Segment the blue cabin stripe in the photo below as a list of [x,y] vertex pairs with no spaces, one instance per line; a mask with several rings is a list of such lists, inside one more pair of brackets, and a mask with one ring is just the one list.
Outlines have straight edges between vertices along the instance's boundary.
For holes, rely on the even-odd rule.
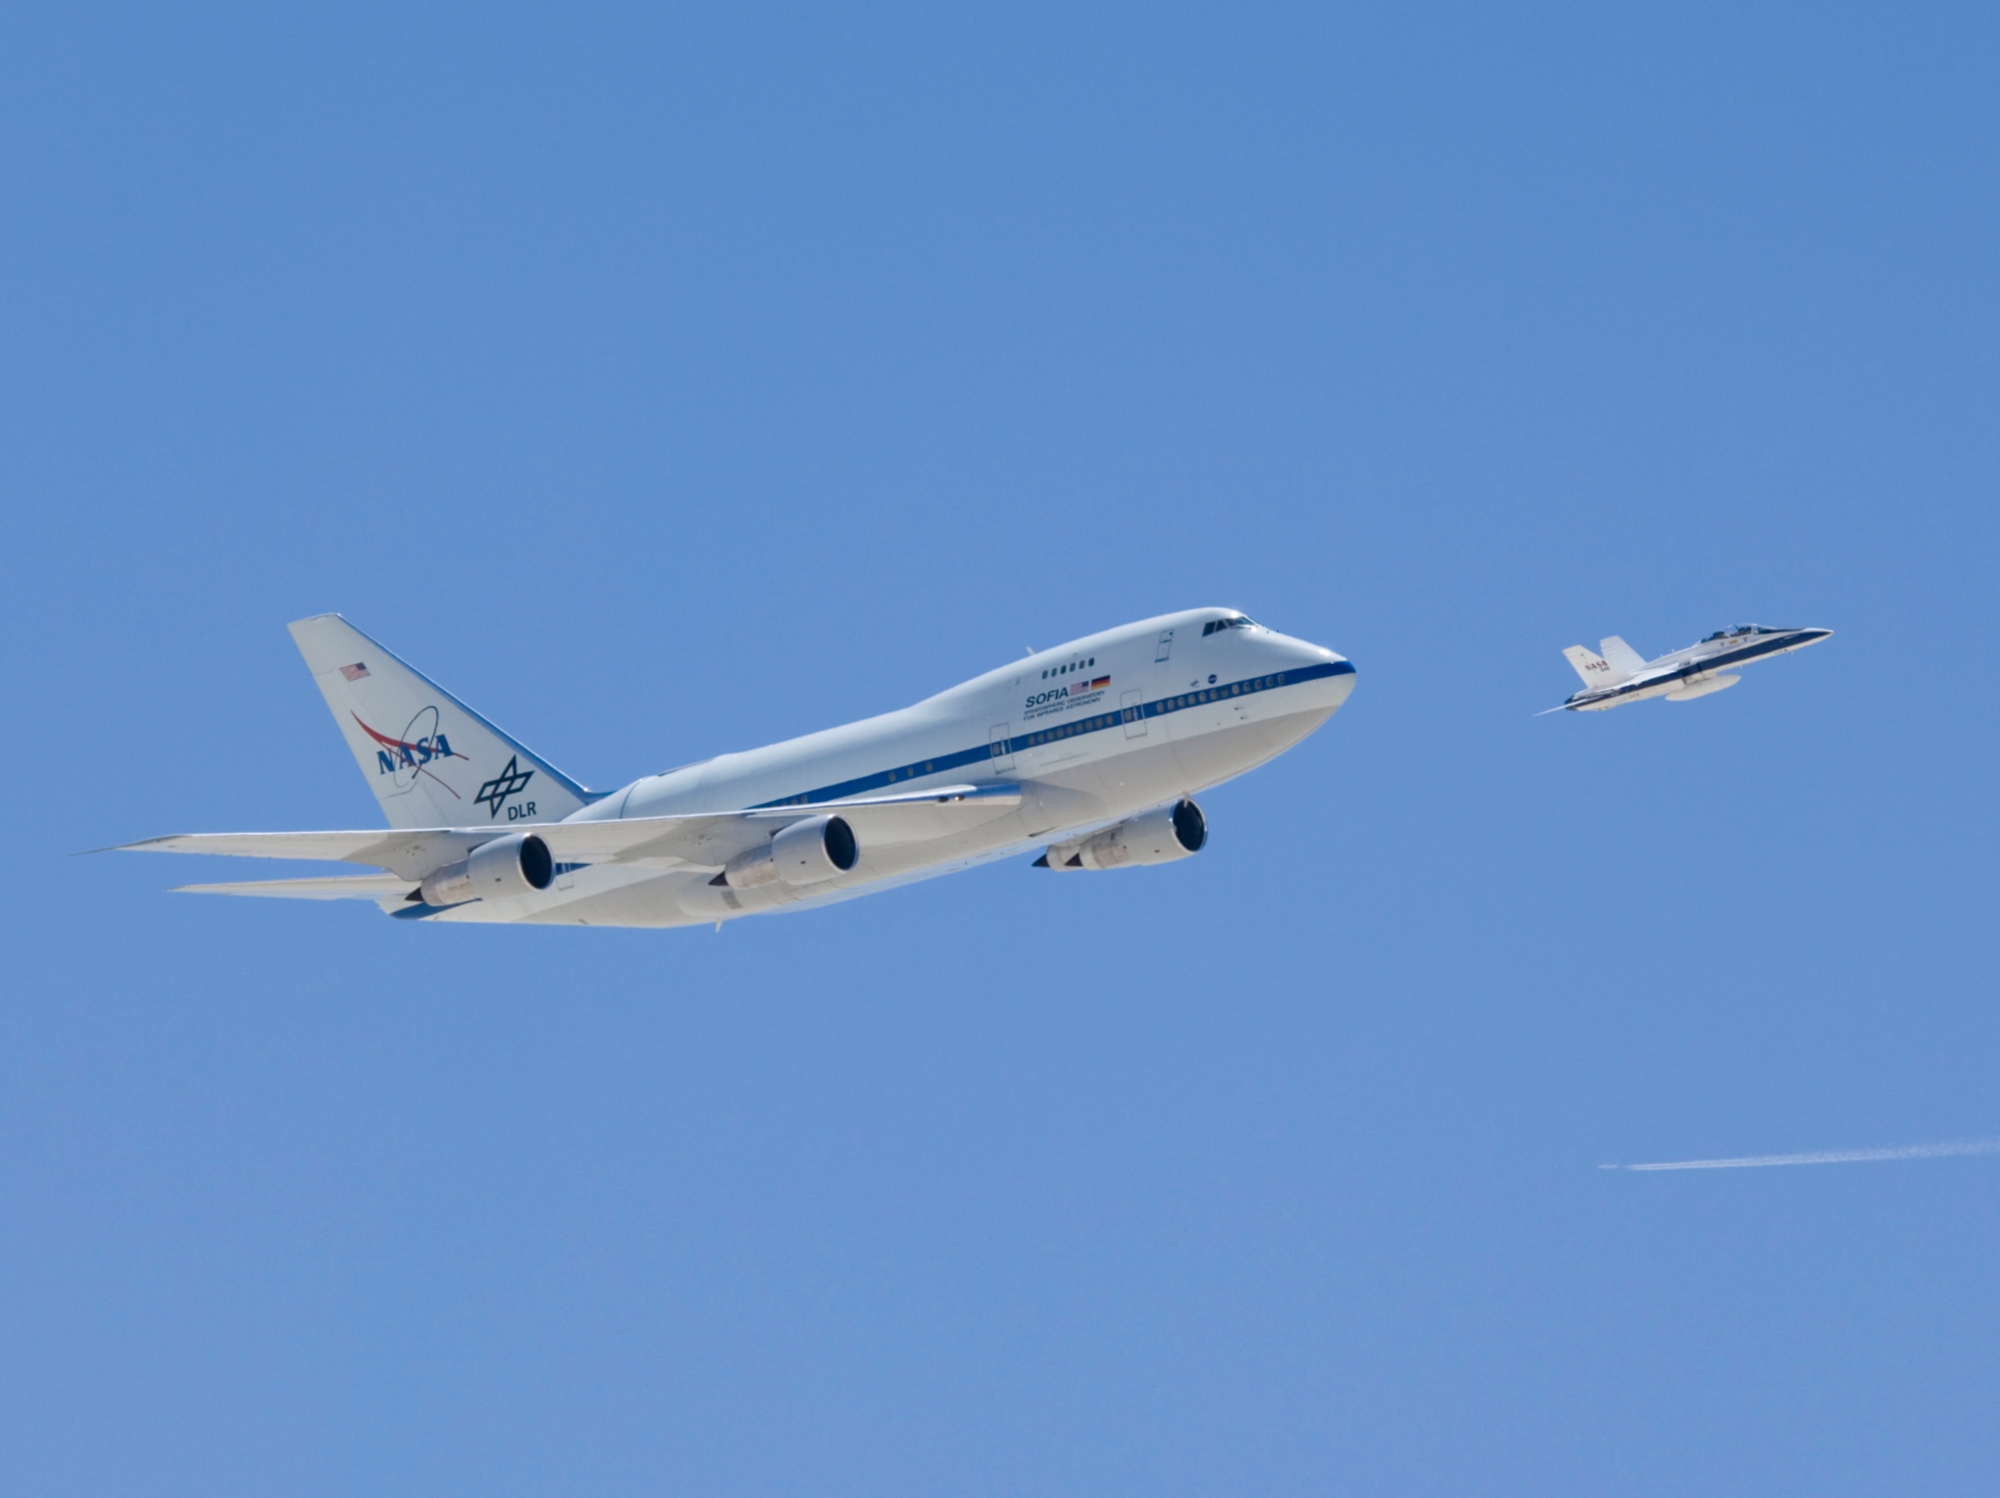
[[1173,695],[1128,708],[1099,713],[1044,729],[898,766],[882,771],[759,804],[754,810],[846,799],[1003,757],[1054,741],[1107,731],[1128,723],[1157,717],[1218,701],[1354,673],[1353,663],[1344,660],[1260,675]]

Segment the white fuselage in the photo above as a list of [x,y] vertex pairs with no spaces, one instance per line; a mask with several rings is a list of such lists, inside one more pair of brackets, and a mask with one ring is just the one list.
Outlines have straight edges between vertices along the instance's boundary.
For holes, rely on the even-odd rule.
[[694,924],[842,897],[967,865],[1133,815],[1238,776],[1300,742],[1340,706],[1353,687],[1353,666],[1330,650],[1247,624],[1203,631],[1233,612],[1206,608],[1140,622],[1034,654],[899,711],[643,778],[573,814],[571,821],[681,815],[834,801],[937,787],[1002,782],[1020,786],[1020,804],[995,819],[951,836],[875,846],[863,842],[855,869],[823,884],[738,889],[712,883],[712,871],[656,869],[611,863],[560,869],[553,888],[525,900],[476,902],[436,913],[432,919],[658,927]]

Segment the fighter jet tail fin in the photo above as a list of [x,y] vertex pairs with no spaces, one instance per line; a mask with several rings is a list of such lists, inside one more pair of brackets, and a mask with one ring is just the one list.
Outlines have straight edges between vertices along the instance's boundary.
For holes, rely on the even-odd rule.
[[1603,657],[1591,652],[1581,645],[1574,645],[1565,649],[1563,653],[1588,688],[1596,688],[1614,684],[1625,679],[1628,673],[1617,670]]
[[1625,677],[1637,676],[1645,669],[1646,661],[1620,637],[1614,635],[1600,641],[1600,650],[1614,671]]

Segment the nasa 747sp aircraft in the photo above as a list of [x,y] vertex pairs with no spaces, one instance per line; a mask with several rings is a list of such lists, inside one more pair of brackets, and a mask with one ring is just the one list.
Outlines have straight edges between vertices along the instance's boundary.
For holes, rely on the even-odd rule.
[[1206,820],[1191,795],[1246,772],[1302,741],[1342,704],[1354,685],[1353,665],[1332,651],[1265,629],[1234,610],[1202,609],[1141,621],[1029,656],[896,712],[641,778],[610,794],[589,792],[334,614],[297,621],[289,629],[390,825],[388,830],[184,834],[127,845],[130,849],[358,863],[384,872],[186,887],[193,892],[317,899],[367,898],[398,919],[639,927],[686,926],[847,897],[1044,845],[1037,867],[1079,872],[1168,862],[1196,853],[1206,841]]
[[1688,701],[1732,687],[1741,679],[1726,669],[1803,648],[1828,638],[1832,630],[1745,624],[1713,633],[1696,644],[1646,662],[1620,636],[1602,639],[1598,655],[1579,645],[1568,647],[1563,653],[1586,685],[1554,710],[1597,711],[1648,698],[1663,697],[1670,701]]

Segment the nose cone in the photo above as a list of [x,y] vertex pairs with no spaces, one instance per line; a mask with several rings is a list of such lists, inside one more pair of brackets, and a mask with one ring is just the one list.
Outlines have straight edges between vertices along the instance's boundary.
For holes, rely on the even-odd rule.
[[1284,636],[1274,636],[1269,644],[1274,657],[1272,668],[1284,672],[1288,686],[1298,689],[1329,712],[1341,706],[1350,694],[1355,682],[1355,668],[1351,662],[1336,652],[1313,643]]
[[1801,638],[1799,642],[1800,646],[1818,643],[1832,636],[1833,631],[1829,629],[1805,629],[1800,632]]
[[1336,655],[1333,661],[1337,663],[1337,673],[1327,680],[1326,690],[1334,708],[1342,706],[1352,692],[1357,675],[1351,663]]

